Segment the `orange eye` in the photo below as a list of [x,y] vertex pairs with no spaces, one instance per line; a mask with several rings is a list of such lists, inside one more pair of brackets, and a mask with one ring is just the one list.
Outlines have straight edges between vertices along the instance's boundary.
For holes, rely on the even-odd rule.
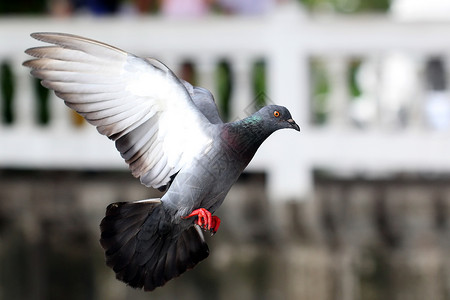
[[279,111],[274,111],[273,114],[275,117],[279,117],[280,115]]

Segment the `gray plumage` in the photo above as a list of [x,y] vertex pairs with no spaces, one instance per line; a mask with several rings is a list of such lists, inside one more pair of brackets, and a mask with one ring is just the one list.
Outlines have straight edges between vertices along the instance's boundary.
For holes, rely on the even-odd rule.
[[74,35],[55,33],[33,33],[32,37],[54,45],[27,49],[26,54],[36,57],[23,63],[32,69],[31,74],[41,79],[42,85],[53,90],[71,108],[78,112],[102,134],[115,141],[116,147],[134,175],[146,186],[167,190],[162,198],[131,202],[114,203],[109,205],[100,226],[102,232],[100,242],[104,249],[107,263],[116,273],[117,278],[134,287],[152,290],[189,269],[208,256],[208,249],[200,229],[207,229],[215,233],[220,223],[218,218],[205,215],[205,210],[213,214],[223,201],[228,191],[248,164],[264,140],[274,131],[284,128],[300,129],[286,108],[274,105],[266,106],[245,119],[226,124],[221,120],[212,95],[208,90],[194,86],[176,77],[170,69],[160,62],[151,58],[141,58],[109,45]]

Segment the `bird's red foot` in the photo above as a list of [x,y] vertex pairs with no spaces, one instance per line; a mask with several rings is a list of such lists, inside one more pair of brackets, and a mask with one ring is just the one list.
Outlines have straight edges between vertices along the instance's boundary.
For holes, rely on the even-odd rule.
[[211,233],[211,235],[214,235],[217,231],[220,225],[220,219],[216,216],[212,216],[210,212],[204,208],[200,208],[193,211],[192,212],[192,213],[185,217],[182,218],[185,219],[196,216],[198,217],[195,223],[205,230],[209,230]]
[[212,216],[212,220],[210,232],[211,232],[211,235],[214,235],[218,230],[221,222],[220,218],[216,216]]

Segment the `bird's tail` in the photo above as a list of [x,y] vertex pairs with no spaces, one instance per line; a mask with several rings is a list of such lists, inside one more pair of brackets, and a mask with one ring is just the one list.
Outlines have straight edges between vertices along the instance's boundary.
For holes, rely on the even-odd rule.
[[209,251],[200,229],[196,224],[180,232],[180,227],[171,223],[171,217],[165,212],[162,202],[156,199],[136,202],[121,202],[110,204],[106,210],[106,215],[100,224],[101,232],[100,242],[105,251],[107,265],[114,270],[118,279],[135,288],[143,288],[148,291],[163,285],[169,280],[180,275],[187,270],[193,267],[208,256]]

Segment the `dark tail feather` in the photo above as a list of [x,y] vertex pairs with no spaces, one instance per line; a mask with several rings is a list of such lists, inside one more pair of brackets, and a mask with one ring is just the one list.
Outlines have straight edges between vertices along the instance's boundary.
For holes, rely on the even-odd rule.
[[122,202],[110,204],[106,210],[106,215],[100,224],[101,232],[100,242],[105,251],[107,265],[115,271],[118,279],[136,288],[143,288],[148,291],[163,285],[171,279],[180,275],[194,266],[209,255],[209,249],[197,224],[179,233],[179,227],[168,222],[172,217],[166,215],[161,202],[157,200],[138,202]]

